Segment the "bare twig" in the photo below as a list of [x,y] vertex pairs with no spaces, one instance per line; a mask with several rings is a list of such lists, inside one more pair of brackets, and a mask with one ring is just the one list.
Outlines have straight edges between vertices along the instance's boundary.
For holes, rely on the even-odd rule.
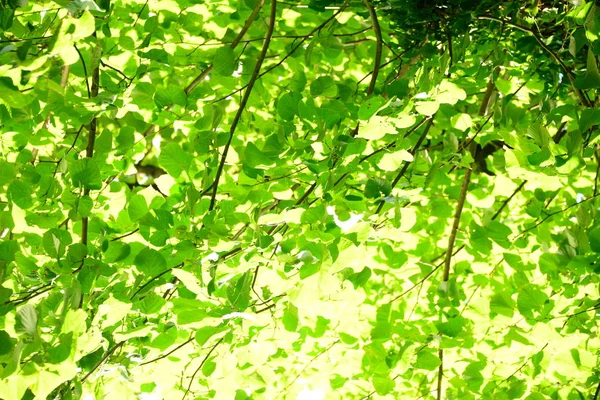
[[115,351],[124,345],[125,341],[123,341],[116,344],[105,353],[101,360],[99,360],[85,376],[81,379],[81,383],[83,383],[88,379],[90,375],[98,369]]
[[156,362],[169,356],[175,352],[191,342],[195,339],[194,335],[192,334],[186,341],[181,344],[177,346],[172,350],[157,357],[153,359],[140,363],[140,366],[145,365]]
[[339,339],[337,339],[331,343],[328,347],[321,351],[311,359],[297,375],[292,380],[287,386],[283,388],[275,398],[277,399],[285,393],[298,379],[308,368],[314,361],[322,355],[327,352],[335,345],[339,342]]
[[209,207],[209,211],[213,210],[215,205],[217,192],[221,175],[223,171],[225,163],[232,140],[235,134],[236,129],[251,93],[254,85],[258,78],[260,71],[268,50],[273,32],[277,13],[277,0],[272,0],[270,11],[271,13],[269,21],[267,34],[253,72],[247,85],[247,88],[241,101],[230,128],[229,137],[227,142],[224,148],[214,181]]
[[[413,157],[424,140],[433,124],[434,118],[436,116],[432,116],[429,121],[423,132],[413,147],[409,152]],[[402,167],[392,183],[391,188],[393,189],[397,184],[402,177],[406,172],[411,162],[405,161]],[[375,213],[378,214],[380,213],[386,201],[381,200],[377,208]]]
[[190,379],[188,386],[185,392],[182,397],[182,400],[184,400],[187,395],[190,391],[195,377],[200,370],[211,355],[218,346],[223,342],[224,338],[220,338],[213,346],[204,358],[201,363],[195,371]]
[[574,86],[575,79],[571,70],[553,50],[548,47],[537,33],[531,29],[511,22],[507,20],[487,15],[476,16],[477,19],[484,20],[489,20],[501,23],[512,27],[532,35],[539,45],[562,67],[569,79],[572,87],[582,104],[587,107],[591,107],[590,103],[581,90]]
[[494,220],[500,215],[510,200],[512,200],[517,193],[522,189],[527,182],[525,179],[515,190],[502,204],[501,206],[492,217],[491,219]]

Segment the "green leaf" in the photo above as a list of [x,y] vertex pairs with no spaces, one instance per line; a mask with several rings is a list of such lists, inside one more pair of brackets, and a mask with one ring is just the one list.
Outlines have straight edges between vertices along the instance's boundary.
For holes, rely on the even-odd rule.
[[432,371],[438,368],[441,362],[438,356],[431,353],[425,350],[421,350],[417,355],[417,359],[414,367],[418,369],[422,369]]
[[589,230],[588,234],[589,243],[591,250],[597,253],[600,253],[600,226],[593,228],[590,232]]
[[2,186],[12,181],[14,177],[14,164],[3,161],[0,161],[0,186]]
[[244,164],[252,168],[256,168],[265,169],[273,166],[277,155],[271,153],[267,153],[260,150],[251,142],[248,142],[244,150]]
[[168,86],[167,88],[163,88],[159,89],[155,92],[154,99],[159,108],[168,107],[172,105],[178,105],[184,107],[187,105],[187,96],[182,88],[177,86]]
[[78,206],[78,212],[81,217],[88,217],[91,215],[91,211],[93,208],[93,201],[90,196],[86,195],[84,195],[79,199]]
[[231,76],[236,69],[235,60],[235,54],[233,49],[229,46],[225,46],[218,49],[215,53],[213,61],[213,69],[216,75],[223,76]]
[[293,120],[294,116],[298,114],[298,105],[301,100],[301,95],[296,92],[287,92],[280,97],[277,102],[277,111],[279,116],[283,119],[287,121]]
[[247,271],[236,280],[232,281],[227,288],[227,296],[232,306],[241,311],[245,310],[249,306],[250,300],[250,293],[252,280],[252,276],[253,276],[251,271]]
[[390,378],[391,377],[385,376],[375,376],[372,378],[373,386],[377,393],[382,396],[386,395],[390,393],[394,390],[395,385],[395,381]]
[[145,199],[142,195],[136,194],[130,199],[127,210],[131,220],[135,222],[144,216],[148,213],[148,207]]
[[214,362],[210,360],[208,361],[206,361],[204,365],[202,367],[202,372],[205,377],[209,377],[216,369],[217,364]]
[[137,254],[134,260],[134,264],[140,272],[146,275],[151,277],[159,274],[167,269],[167,263],[165,259],[161,253],[153,249],[148,248],[144,248]]
[[18,332],[22,332],[33,336],[37,336],[37,327],[38,319],[36,310],[34,306],[30,304],[26,304],[17,311],[16,319],[16,323],[15,330]]
[[10,337],[10,335],[4,330],[0,330],[0,356],[10,353],[14,348],[16,340]]
[[69,168],[72,182],[75,187],[82,187],[85,189],[94,190],[98,190],[102,188],[102,180],[100,170],[96,163],[91,158],[82,158],[84,159],[77,160],[69,164]]
[[183,171],[189,171],[192,162],[190,155],[181,148],[179,144],[171,142],[162,149],[159,158],[159,165],[166,170],[168,174],[174,178],[179,178],[179,177]]
[[210,338],[214,335],[220,332],[222,332],[223,329],[219,327],[206,326],[196,330],[195,337],[196,342],[201,346],[202,346],[207,343]]
[[579,89],[586,90],[600,87],[600,72],[597,65],[596,57],[591,48],[588,49],[587,62],[587,66],[585,74],[583,76],[579,76],[575,79],[574,86]]
[[497,293],[492,296],[490,303],[490,311],[507,317],[512,318],[514,313],[515,303],[512,299],[509,293]]
[[371,276],[371,269],[367,267],[364,267],[360,273],[354,273],[348,276],[346,279],[352,283],[355,289],[359,287],[364,287],[368,281]]
[[290,302],[288,302],[283,317],[282,321],[284,326],[287,331],[293,332],[297,331],[298,325],[298,309]]
[[49,256],[55,258],[59,258],[63,257],[66,249],[72,242],[72,238],[69,232],[67,231],[55,228],[52,228],[44,233],[42,242],[44,249]]
[[517,307],[520,313],[527,318],[534,318],[533,313],[534,310],[538,312],[541,310],[545,303],[548,299],[548,296],[536,287],[533,285],[527,285],[520,290],[518,295],[517,302]]
[[60,334],[58,338],[59,340],[58,345],[49,348],[47,352],[48,356],[48,362],[55,364],[61,363],[67,359],[71,353],[73,346],[73,334],[74,333],[70,332],[66,334]]
[[33,193],[31,189],[31,186],[19,180],[15,180],[9,185],[8,190],[8,195],[10,196],[10,200],[21,209],[30,209],[33,205]]
[[164,305],[166,304],[166,300],[154,293],[151,292],[144,296],[141,302],[141,306],[140,311],[146,314],[154,314],[161,310]]
[[379,109],[385,102],[384,98],[380,96],[375,96],[368,99],[368,100],[361,104],[358,114],[359,119],[366,121],[370,119]]
[[317,97],[318,96],[322,96],[332,98],[337,96],[338,91],[337,86],[333,78],[329,76],[321,76],[311,83],[310,90],[311,96]]
[[463,318],[459,317],[454,317],[445,322],[440,323],[436,323],[436,327],[440,333],[450,337],[455,337],[459,335],[463,331],[465,322]]

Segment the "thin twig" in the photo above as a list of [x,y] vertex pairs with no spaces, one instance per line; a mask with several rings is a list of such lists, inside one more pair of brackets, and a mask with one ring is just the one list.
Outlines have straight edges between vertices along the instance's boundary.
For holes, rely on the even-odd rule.
[[105,353],[101,360],[99,360],[85,376],[81,379],[81,383],[83,383],[88,379],[90,375],[98,369],[114,352],[122,346],[124,345],[125,341],[123,341],[116,344]]
[[491,220],[495,220],[502,212],[503,210],[506,206],[514,197],[524,186],[527,182],[525,179],[515,190],[503,203],[501,206],[492,217]]
[[[210,350],[204,358],[201,363],[195,371],[190,379],[188,386],[185,392],[182,397],[182,400],[184,400],[187,395],[190,391],[195,377],[200,370],[211,355],[218,346],[223,342],[224,338],[223,336],[222,338],[217,341]],[[274,2],[277,0],[273,0]]]
[[326,348],[313,357],[304,367],[294,378],[287,386],[283,388],[275,398],[276,399],[278,398],[286,392],[299,378],[308,368],[314,361],[322,355],[327,352],[335,345],[339,342],[339,339],[337,339],[333,342]]
[[230,128],[229,137],[223,151],[219,165],[217,169],[210,201],[209,210],[210,211],[214,210],[219,183],[232,140],[235,134],[236,129],[243,113],[255,83],[259,77],[260,71],[268,50],[273,32],[277,14],[277,0],[272,0],[270,11],[271,13],[269,21],[267,34],[253,72],[247,85],[247,88],[241,101]]
[[[434,118],[436,116],[432,116],[429,121],[423,132],[413,147],[409,152],[414,158],[414,156],[427,135],[430,129],[433,124]],[[392,183],[391,188],[393,189],[397,184],[402,177],[406,172],[408,168],[411,163],[410,161],[405,161],[402,167]],[[376,210],[375,214],[379,214],[384,206],[385,202],[384,200],[381,200]]]
[[109,241],[116,241],[120,240],[124,238],[132,235],[139,231],[139,228],[136,228],[136,229],[130,232],[114,238]]
[[574,86],[575,79],[569,67],[566,66],[562,60],[553,50],[548,47],[537,33],[531,29],[511,22],[507,20],[487,15],[482,15],[475,18],[482,20],[489,20],[502,23],[532,35],[537,42],[545,51],[549,53],[554,60],[563,68],[571,83],[573,89],[583,105],[587,107],[591,107],[590,102],[586,99],[581,90]]
[[599,196],[600,194],[597,194],[592,196],[582,200],[582,201],[574,203],[568,206],[561,210],[550,213],[547,214],[542,220],[538,222],[533,226],[522,231],[517,237],[517,238],[522,236],[526,233],[536,228],[547,220],[553,216],[564,212],[571,208],[593,199]]
[[175,352],[191,342],[195,339],[194,335],[192,334],[189,339],[184,342],[176,347],[172,350],[153,359],[143,362],[139,364],[141,366],[156,362],[169,356]]

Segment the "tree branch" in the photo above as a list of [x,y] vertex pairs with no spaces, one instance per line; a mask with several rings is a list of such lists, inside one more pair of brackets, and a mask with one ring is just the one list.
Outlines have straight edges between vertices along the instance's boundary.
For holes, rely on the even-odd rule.
[[[86,149],[86,157],[90,159],[93,158],[93,155],[97,130],[97,119],[95,116],[90,122],[88,131],[89,131],[88,141]],[[100,70],[100,64],[98,63],[92,72],[92,79],[91,90],[88,97],[92,98],[97,97],[99,92]],[[89,217],[82,217],[82,223],[81,240],[83,244],[87,246],[88,242],[88,227]],[[89,195],[91,189],[84,189],[84,196]]]
[[[418,149],[427,135],[430,129],[433,124],[434,118],[436,116],[432,116],[429,121],[422,134],[419,138],[417,142],[409,152],[413,157],[416,153]],[[403,166],[397,175],[392,183],[391,188],[393,189],[397,184],[402,177],[406,172],[411,162],[405,160]],[[379,204],[375,214],[379,214],[381,211],[385,202],[383,199]]]
[[460,220],[466,197],[467,193],[468,186],[472,172],[470,168],[466,168],[464,176],[460,194],[458,200],[453,224],[449,239],[444,263],[443,282],[447,282],[449,279],[450,265],[454,244],[460,223]]
[[236,129],[251,93],[254,85],[257,80],[269,46],[274,29],[276,19],[277,7],[277,0],[272,0],[270,10],[271,14],[270,16],[267,34],[253,72],[251,76],[245,92],[230,128],[229,137],[222,154],[213,185],[209,208],[209,212],[213,210],[215,205],[217,192],[220,179],[232,140],[235,134]]
[[477,19],[484,20],[489,20],[502,23],[529,34],[532,35],[539,45],[563,68],[571,83],[572,87],[582,104],[587,107],[591,107],[590,103],[584,96],[582,91],[574,86],[575,79],[572,72],[555,52],[547,46],[536,32],[531,29],[511,22],[504,19],[499,18],[487,15],[476,16]]
[[[220,338],[213,346],[204,358],[201,363],[195,371],[190,380],[187,388],[183,396],[182,395],[182,400],[184,400],[188,393],[189,393],[195,377],[207,360],[218,346],[223,342],[224,338]],[[272,0],[274,4],[277,0]]]
[[[248,30],[264,4],[265,0],[260,0],[256,5],[252,13],[246,21],[244,26],[237,36],[231,43],[231,48],[234,49],[240,42]],[[211,64],[196,77],[184,90],[186,95],[190,93],[198,84],[204,80],[213,69],[213,65]],[[156,126],[155,124],[151,124],[146,130],[143,135],[145,137],[149,135],[153,131]]]
[[371,5],[370,0],[364,0],[365,5],[369,12],[372,21],[373,27],[374,32],[376,37],[376,49],[371,80],[368,88],[366,93],[368,97],[373,94],[375,87],[381,64],[381,60],[383,43],[382,34],[380,26],[378,21],[376,12],[373,6]]

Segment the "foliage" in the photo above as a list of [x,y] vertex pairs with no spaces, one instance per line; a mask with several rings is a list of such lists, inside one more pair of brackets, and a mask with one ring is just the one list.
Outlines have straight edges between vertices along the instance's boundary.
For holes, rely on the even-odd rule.
[[38,398],[121,398],[316,399],[320,398],[573,399],[598,397],[600,379],[598,330],[600,238],[598,175],[600,168],[597,101],[600,9],[594,2],[388,1],[372,2],[314,0],[301,4],[271,0],[171,1],[2,1],[0,2],[0,396],[6,400]]

